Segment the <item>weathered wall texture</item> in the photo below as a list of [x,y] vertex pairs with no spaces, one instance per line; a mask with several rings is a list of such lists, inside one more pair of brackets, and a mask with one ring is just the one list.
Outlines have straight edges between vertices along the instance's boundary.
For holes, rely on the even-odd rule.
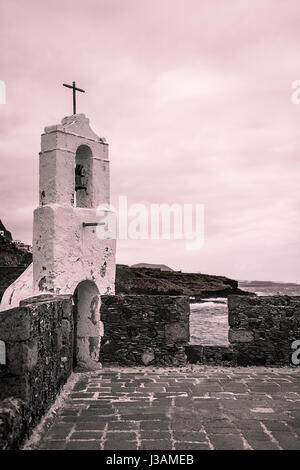
[[[4,341],[6,348],[6,364],[0,365],[0,400],[4,400],[10,397],[18,400],[18,404],[7,413],[7,402],[0,402],[0,416],[7,416],[1,424],[6,427],[6,433],[11,428],[10,446],[16,445],[21,436],[28,432],[30,428],[36,424],[55,399],[57,394],[71,373],[73,364],[73,321],[72,302],[69,296],[58,297],[54,300],[41,303],[33,303],[5,311],[0,313],[0,340]],[[0,426],[0,436],[2,431]]]
[[179,296],[137,295],[118,295],[116,296],[102,296],[100,314],[104,327],[104,334],[101,347],[100,355],[102,363],[113,363],[126,366],[147,365],[157,365],[161,366],[168,365],[178,366],[186,364],[186,357],[184,349],[189,340],[189,303],[187,297]]
[[261,297],[230,296],[228,300],[229,320],[229,347],[221,346],[212,346],[190,345],[185,348],[189,362],[202,364],[240,366],[261,365],[291,365],[292,345],[293,341],[300,339],[300,297],[277,296]]
[[236,352],[232,346],[228,346],[188,345],[185,349],[187,357],[187,361],[192,364],[218,365],[225,366],[237,366],[237,356]]
[[26,419],[25,405],[22,399],[8,398],[0,402],[0,450],[17,450],[25,437],[28,430],[28,423]]
[[290,364],[290,359],[292,352],[291,345],[294,340],[300,339],[300,297],[284,296],[252,297],[231,296],[228,301],[229,317],[229,340],[233,347],[237,357],[237,364],[242,366],[247,365],[285,365]]

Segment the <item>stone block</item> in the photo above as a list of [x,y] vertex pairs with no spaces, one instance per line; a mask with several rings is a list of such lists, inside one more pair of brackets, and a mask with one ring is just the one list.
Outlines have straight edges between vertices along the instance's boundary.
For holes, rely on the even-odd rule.
[[229,342],[232,343],[248,343],[253,341],[254,337],[252,332],[250,331],[245,330],[237,329],[230,328],[229,333]]
[[165,325],[165,335],[166,343],[169,344],[173,344],[178,341],[187,342],[188,342],[189,338],[189,331],[188,324],[181,322],[178,322],[174,323],[169,323]]
[[73,317],[73,313],[72,296],[67,295],[69,296],[61,296],[59,297],[64,297],[64,299],[62,299],[62,309],[63,313],[62,317],[66,319],[70,319],[70,321]]
[[146,366],[152,362],[155,358],[155,356],[152,350],[150,349],[143,354],[142,353],[141,359],[144,365],[146,365]]
[[30,387],[29,389],[29,380],[28,375],[24,375],[14,376],[8,375],[4,377],[1,377],[0,400],[3,400],[9,397],[13,397],[20,398],[26,402],[28,401]]
[[189,345],[185,347],[185,350],[187,355],[187,359],[189,363],[194,364],[198,363],[202,363],[203,359],[203,346],[201,345]]
[[13,375],[21,375],[32,370],[36,366],[38,358],[38,344],[37,339],[32,341],[24,343],[25,342],[19,342],[11,344],[7,344],[7,364],[8,372]]
[[0,313],[0,339],[5,342],[24,341],[29,340],[31,333],[31,317],[29,308],[17,307],[10,310],[5,311]]

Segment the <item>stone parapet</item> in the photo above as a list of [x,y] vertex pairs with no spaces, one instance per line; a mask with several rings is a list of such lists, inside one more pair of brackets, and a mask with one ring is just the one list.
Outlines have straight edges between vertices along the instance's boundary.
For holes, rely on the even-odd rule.
[[100,314],[104,327],[100,356],[102,364],[111,363],[130,366],[143,365],[157,365],[162,366],[167,365],[180,366],[186,363],[185,345],[189,342],[189,316],[190,312],[188,298],[183,296],[132,295],[118,295],[116,296],[102,296]]
[[[56,295],[50,300],[39,303],[28,303],[23,306],[0,312],[0,339],[2,350],[0,369],[0,401],[0,420],[5,429],[0,428],[0,448],[14,448],[30,431],[33,426],[37,423],[54,401],[60,390],[67,380],[72,371],[73,363],[73,321],[72,302],[70,297],[65,296],[61,299]],[[6,443],[2,443],[1,431],[7,433]]]

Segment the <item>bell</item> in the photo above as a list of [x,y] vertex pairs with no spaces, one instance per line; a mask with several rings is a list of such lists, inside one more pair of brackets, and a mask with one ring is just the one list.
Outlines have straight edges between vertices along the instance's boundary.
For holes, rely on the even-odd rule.
[[84,170],[82,165],[77,164],[75,170],[75,191],[84,189],[85,191],[86,189],[86,187],[84,183]]

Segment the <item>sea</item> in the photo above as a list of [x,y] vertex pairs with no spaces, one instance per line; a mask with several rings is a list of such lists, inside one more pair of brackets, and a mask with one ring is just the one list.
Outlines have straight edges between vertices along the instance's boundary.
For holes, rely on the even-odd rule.
[[[228,339],[228,329],[229,331],[227,300],[226,298],[207,298],[198,303],[191,303],[190,306],[191,313],[190,318],[190,344],[197,345],[222,345],[226,346],[229,344]],[[278,295],[300,296],[300,284],[292,283],[282,283],[263,281],[238,281],[239,288],[246,291],[255,293],[259,296]]]

